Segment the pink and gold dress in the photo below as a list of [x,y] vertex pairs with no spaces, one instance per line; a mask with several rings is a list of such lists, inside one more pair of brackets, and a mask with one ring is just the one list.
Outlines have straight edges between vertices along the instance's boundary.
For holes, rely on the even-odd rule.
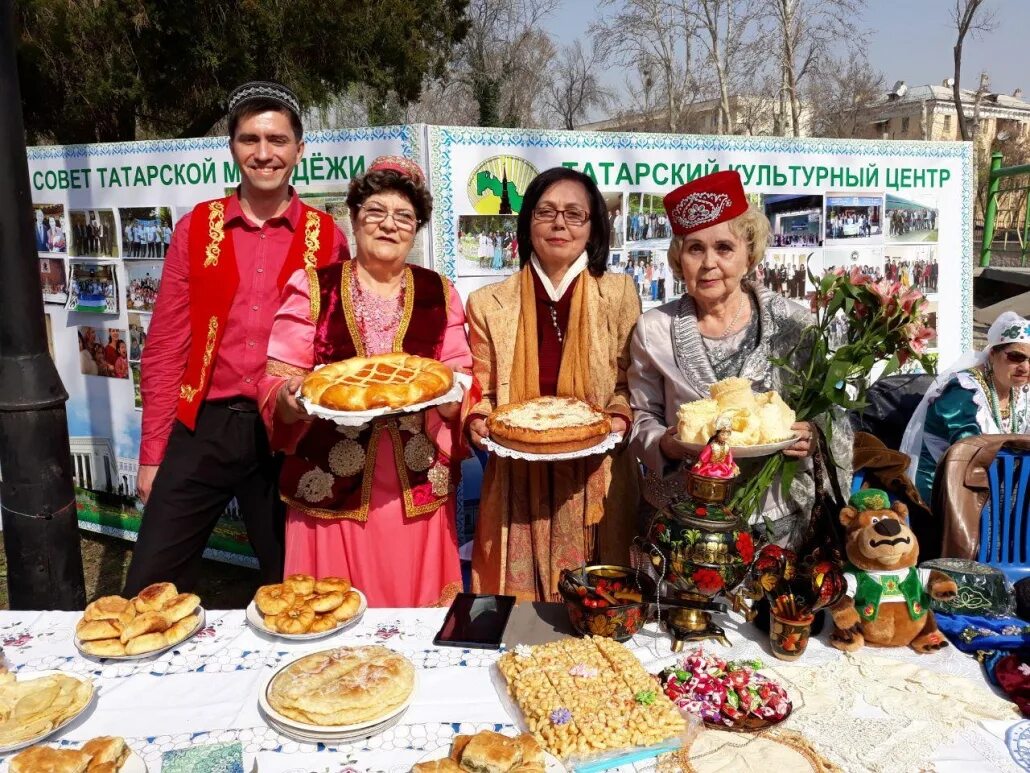
[[306,373],[321,363],[394,351],[434,357],[458,372],[470,372],[472,363],[461,300],[448,281],[436,273],[414,266],[406,267],[399,295],[384,299],[361,288],[351,261],[317,270],[320,290],[312,300],[305,271],[294,273],[285,289],[270,337],[268,373],[258,387],[262,410],[273,448],[286,453],[280,484],[281,497],[287,504],[285,572],[349,577],[375,607],[412,607],[448,604],[462,588],[455,518],[456,492],[461,460],[469,453],[460,429],[463,411],[449,422],[434,408],[377,419],[364,428],[339,427],[322,419],[285,425],[274,416],[278,391],[290,375]]

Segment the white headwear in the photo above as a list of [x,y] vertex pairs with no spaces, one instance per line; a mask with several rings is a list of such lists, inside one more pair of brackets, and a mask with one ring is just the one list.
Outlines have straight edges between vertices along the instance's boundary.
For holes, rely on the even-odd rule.
[[[902,441],[900,450],[911,458],[908,473],[910,480],[915,481],[919,459],[922,449],[926,415],[929,405],[934,402],[954,376],[958,373],[984,364],[993,348],[1000,345],[1015,343],[1030,343],[1030,320],[1025,319],[1013,311],[1004,311],[989,328],[986,346],[979,352],[971,352],[962,356],[947,370],[938,375],[924,396],[909,422]],[[1014,405],[1009,410],[1016,410]]]

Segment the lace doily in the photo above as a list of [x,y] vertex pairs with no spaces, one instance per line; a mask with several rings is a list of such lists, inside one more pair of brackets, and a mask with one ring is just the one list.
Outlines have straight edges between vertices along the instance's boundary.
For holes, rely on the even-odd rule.
[[483,440],[483,447],[492,454],[500,457],[544,462],[576,459],[608,452],[613,449],[621,442],[623,437],[621,433],[612,432],[602,441],[596,445],[578,451],[563,453],[540,454],[518,451],[503,446],[488,438]]
[[442,395],[436,398],[395,409],[387,407],[360,411],[342,411],[330,409],[310,402],[300,394],[299,389],[296,395],[300,404],[309,415],[328,420],[342,426],[353,427],[362,427],[368,424],[374,419],[382,416],[418,412],[432,406],[463,400],[464,390],[471,388],[472,380],[467,374],[455,372],[452,388]]

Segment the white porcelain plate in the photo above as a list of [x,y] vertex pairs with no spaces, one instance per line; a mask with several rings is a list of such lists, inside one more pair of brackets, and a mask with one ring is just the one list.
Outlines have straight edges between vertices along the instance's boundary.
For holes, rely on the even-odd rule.
[[151,651],[132,655],[105,656],[92,654],[83,650],[82,645],[78,637],[73,635],[73,641],[76,648],[83,657],[95,660],[128,661],[140,660],[156,656],[180,646],[190,639],[205,626],[206,614],[203,607],[198,607],[194,612],[199,615],[198,621],[194,627],[182,640]]
[[361,600],[358,610],[354,616],[342,622],[334,628],[326,631],[298,634],[286,634],[271,630],[264,623],[263,616],[253,600],[249,604],[246,609],[246,620],[255,629],[271,636],[287,640],[300,641],[316,640],[328,637],[346,630],[354,626],[362,617],[368,607],[367,600],[363,593],[357,589],[352,589],[359,595]]

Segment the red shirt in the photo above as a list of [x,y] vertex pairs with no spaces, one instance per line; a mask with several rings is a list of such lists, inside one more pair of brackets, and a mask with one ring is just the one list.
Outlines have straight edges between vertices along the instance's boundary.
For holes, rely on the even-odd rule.
[[[268,342],[274,317],[281,301],[277,281],[303,210],[296,194],[291,188],[291,200],[284,213],[258,227],[244,216],[237,194],[230,198],[226,208],[224,226],[232,237],[239,274],[239,284],[229,312],[228,321],[215,357],[207,399],[216,400],[239,397],[256,399],[258,381],[266,367]],[[142,434],[139,461],[140,465],[160,465],[175,417],[180,387],[187,362],[190,338],[189,300],[190,296],[188,247],[191,214],[187,214],[175,227],[165,260],[162,278],[141,362]],[[335,228],[331,253],[337,261],[349,258],[348,244],[342,232]]]
[[[539,383],[539,389],[542,396],[557,396],[557,385],[563,349],[562,343],[567,333],[573,293],[579,278],[574,279],[557,303],[551,300],[537,272],[532,267],[528,269],[533,276],[536,305]],[[562,331],[559,341],[558,329]],[[555,316],[550,312],[554,308]]]

